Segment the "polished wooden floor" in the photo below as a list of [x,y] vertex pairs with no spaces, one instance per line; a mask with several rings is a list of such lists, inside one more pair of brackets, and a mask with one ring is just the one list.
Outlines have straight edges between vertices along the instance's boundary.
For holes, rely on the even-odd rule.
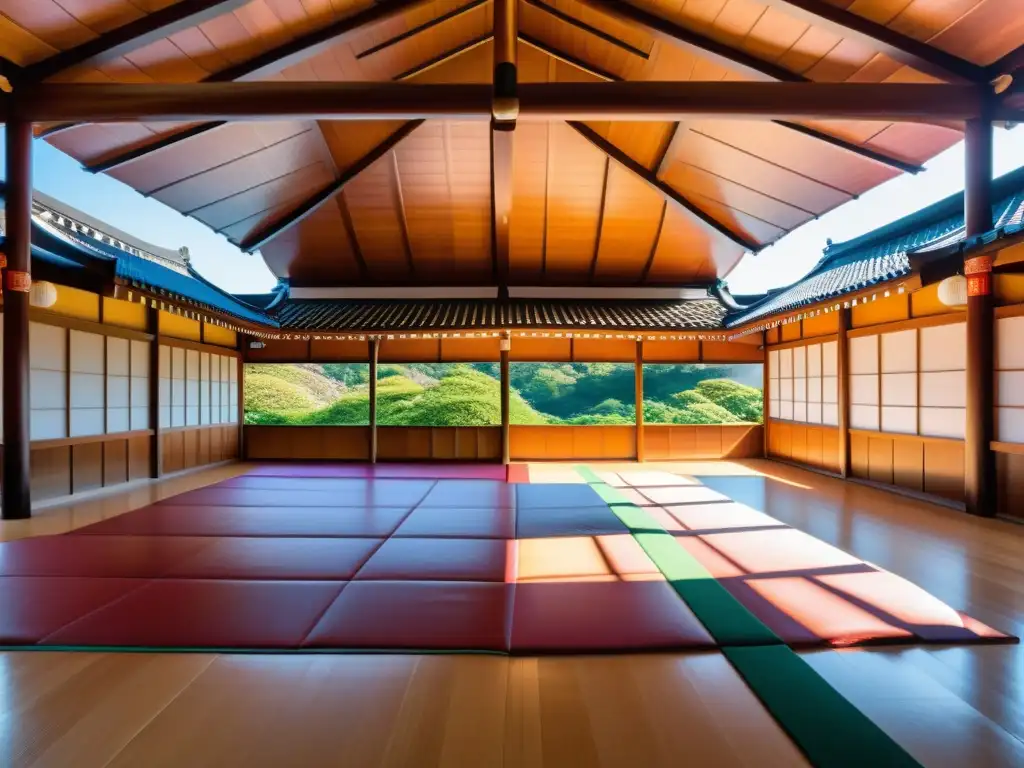
[[[245,655],[20,652],[0,654],[0,766],[381,766],[803,766],[806,762],[718,653],[529,658],[387,655]],[[1024,526],[971,518],[955,511],[771,462],[669,464],[787,523],[913,581],[942,600],[999,629],[1024,635]],[[1024,766],[1024,656],[1019,645],[819,651],[804,656],[823,676],[928,767]],[[245,467],[236,465],[180,477],[119,494],[38,512],[31,521],[0,523],[0,539],[63,532],[238,473]]]

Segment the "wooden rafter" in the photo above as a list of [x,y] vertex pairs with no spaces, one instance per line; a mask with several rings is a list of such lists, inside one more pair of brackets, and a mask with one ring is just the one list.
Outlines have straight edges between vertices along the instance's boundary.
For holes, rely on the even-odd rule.
[[410,275],[415,275],[416,269],[408,227],[408,221],[405,203],[401,185],[401,180],[396,151],[392,150],[390,154],[391,161],[389,165],[390,172],[389,177],[394,207],[398,216],[399,226],[406,262]]
[[599,209],[598,224],[596,234],[593,254],[589,270],[589,281],[593,283],[596,275],[603,231],[610,171],[612,156],[605,154],[605,160]]
[[396,145],[422,124],[423,120],[413,120],[406,123],[350,166],[332,182],[301,202],[283,216],[241,240],[238,245],[241,250],[249,252],[255,251],[267,242],[297,224],[339,193],[361,172],[393,150]]
[[842,37],[857,40],[901,63],[941,79],[981,83],[987,80],[986,69],[928,44],[910,37],[864,17],[821,0],[762,0],[765,4],[819,27],[827,29]]
[[493,29],[494,40],[493,98],[490,142],[491,156],[492,270],[501,289],[507,288],[510,260],[511,236],[510,231],[512,203],[514,140],[518,107],[517,45],[518,41],[518,0],[495,0]]
[[663,202],[658,224],[652,245],[638,282],[642,284],[646,282],[654,262],[661,237],[667,213],[669,203],[667,197]]
[[471,50],[489,42],[493,39],[493,34],[485,34],[446,50],[400,73],[393,78],[394,81],[402,81],[410,79],[427,71],[443,64]]
[[524,0],[525,3],[541,10],[555,18],[560,20],[629,53],[644,59],[649,59],[649,53],[593,26],[584,22],[541,0]]
[[355,58],[359,59],[370,56],[402,42],[445,22],[463,15],[484,5],[492,0],[472,0],[467,3],[408,30],[356,54]]
[[757,80],[788,82],[806,82],[806,78],[785,68],[681,26],[665,18],[622,1],[602,0],[578,0],[583,4],[630,24],[642,27],[655,35],[694,52],[722,66]]
[[57,53],[24,69],[22,79],[26,84],[37,83],[67,70],[86,64],[107,61],[168,37],[179,31],[193,27],[234,10],[245,4],[249,0],[179,0],[172,4],[113,29],[72,48]]
[[1005,74],[1015,75],[1016,79],[1018,70],[1024,69],[1024,44],[1007,54],[987,68],[987,73],[990,80]]
[[748,251],[757,252],[763,247],[760,243],[733,231],[694,204],[678,191],[659,178],[643,165],[627,155],[614,145],[584,123],[568,120],[569,125],[592,144],[654,189],[664,198],[672,202],[699,224],[714,234],[722,236]]
[[606,81],[622,80],[618,76],[553,47],[542,41],[521,31],[518,36],[520,41],[546,54],[552,58],[566,63],[584,72]]

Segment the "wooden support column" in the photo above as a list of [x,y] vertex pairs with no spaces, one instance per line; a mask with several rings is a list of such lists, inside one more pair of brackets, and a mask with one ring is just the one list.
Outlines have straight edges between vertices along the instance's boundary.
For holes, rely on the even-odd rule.
[[242,461],[247,460],[244,425],[244,413],[245,409],[244,402],[245,389],[244,378],[244,352],[248,339],[243,335],[239,335],[238,340],[239,355],[236,361],[237,371],[237,379],[236,383],[237,391],[237,424],[238,428],[237,439],[237,450],[238,460]]
[[[968,512],[975,515],[992,516],[996,514],[996,484],[994,455],[990,448],[994,435],[994,318],[992,288],[992,256],[980,256],[965,260],[964,271],[968,281],[968,292],[966,320],[967,350],[965,383],[966,391],[966,419],[964,452],[965,504]],[[984,234],[993,228],[991,183],[993,167],[992,123],[986,119],[967,120],[965,155],[965,220],[967,237]]]
[[149,348],[148,373],[149,397],[148,422],[151,431],[149,461],[149,476],[154,479],[160,477],[162,473],[162,439],[159,415],[160,411],[160,374],[159,361],[160,355],[159,332],[159,309],[153,305],[146,305],[146,331],[153,336]]
[[372,464],[377,463],[378,445],[377,422],[377,373],[380,339],[373,336],[369,341],[368,357],[369,361],[369,418],[370,440],[369,459]]
[[518,14],[518,0],[494,0],[494,59],[491,134],[491,194],[493,274],[503,296],[507,294],[510,242],[510,223],[512,203],[514,136],[519,109],[517,76]]
[[769,444],[770,400],[770,382],[769,353],[767,341],[767,333],[762,331],[762,348],[764,355],[762,377],[762,433],[763,445],[762,447],[763,457],[767,459],[770,455]]
[[509,360],[511,339],[507,335],[501,338],[500,361],[500,380],[501,444],[502,463],[507,466],[510,462],[510,367]]
[[644,450],[644,427],[643,404],[643,338],[636,340],[635,373],[635,417],[636,461],[641,462],[645,461]]
[[849,396],[849,377],[848,332],[850,325],[850,312],[848,308],[839,309],[837,341],[837,386],[839,445],[838,465],[841,476],[845,478],[850,475]]
[[9,119],[6,125],[6,241],[4,247],[7,262],[3,282],[4,317],[3,330],[3,444],[2,519],[23,519],[31,517],[30,461],[29,326],[29,299],[31,262],[30,249],[32,186],[32,123]]

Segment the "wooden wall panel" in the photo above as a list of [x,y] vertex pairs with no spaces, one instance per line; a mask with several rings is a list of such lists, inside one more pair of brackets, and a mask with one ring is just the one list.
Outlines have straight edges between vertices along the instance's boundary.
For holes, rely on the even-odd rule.
[[500,339],[495,337],[479,338],[462,339],[446,338],[441,340],[441,359],[447,362],[492,362],[500,360]]
[[510,430],[510,451],[512,460],[579,460],[630,459],[635,457],[635,431],[633,426],[545,426],[511,425]]
[[79,493],[99,489],[103,486],[103,444],[99,442],[93,442],[73,445],[71,451],[72,465],[72,489],[74,493]]
[[363,461],[369,459],[369,428],[360,426],[317,426],[299,427],[246,425],[245,432],[246,458],[254,460],[280,460],[301,459],[324,460],[356,460]]
[[760,347],[752,344],[704,341],[702,345],[702,360],[708,362],[746,362],[759,363],[764,361],[764,352]]
[[318,362],[368,362],[368,341],[340,339],[312,339],[308,342],[310,358]]
[[31,477],[30,485],[33,501],[41,501],[68,495],[72,492],[71,459],[71,448],[67,446],[32,450],[30,456]]
[[801,326],[799,322],[793,322],[781,326],[781,341],[785,342],[797,340],[801,338]]
[[643,347],[643,362],[660,363],[698,362],[700,358],[700,341],[675,341],[645,340]]
[[759,425],[655,425],[644,425],[644,452],[647,460],[730,459],[759,457],[763,455],[763,428]]
[[292,361],[301,362],[309,360],[310,342],[296,339],[270,339],[262,341],[263,348],[252,348],[248,343],[243,350],[243,354],[247,362],[275,361]]
[[869,445],[868,438],[862,434],[850,434],[850,441],[849,457],[850,463],[850,471],[852,476],[864,479],[869,479]]
[[885,484],[893,484],[893,439],[886,437],[868,437],[868,479]]
[[103,452],[103,485],[107,487],[127,482],[129,478],[128,465],[128,440],[117,440],[108,442],[102,444]]
[[161,310],[159,314],[159,329],[160,335],[172,337],[199,342],[201,338],[200,325],[199,321],[188,318]]
[[893,453],[892,457],[893,471],[893,477],[892,481],[894,485],[916,491],[924,492],[924,455],[925,445],[922,441],[905,440],[901,439],[893,442]]
[[1019,520],[1024,520],[1024,454],[1016,453],[996,452],[998,508],[1000,514],[1015,518]]
[[510,361],[540,362],[562,362],[571,360],[571,340],[566,338],[560,338],[520,337],[516,336],[511,340],[510,351]]
[[834,472],[838,471],[838,457],[839,435],[838,429],[833,427],[772,420],[770,424],[769,435],[768,454],[770,458],[778,458]]
[[573,343],[572,351],[574,362],[634,362],[636,355],[636,341],[632,339],[590,339],[576,338]]
[[440,361],[440,339],[396,339],[383,339],[380,344],[379,357],[379,362],[433,362]]
[[[245,430],[246,458],[253,460],[341,460],[364,461],[369,459],[369,427],[333,426],[307,426],[299,427],[246,425]],[[496,461],[500,459],[500,427],[385,427],[378,427],[378,459],[382,461]]]
[[834,334],[838,332],[838,320],[839,314],[834,312],[805,318],[801,324],[803,338],[809,338],[826,335]]
[[934,441],[925,443],[924,450],[924,491],[956,500],[962,500],[964,495],[964,447],[962,442],[954,441]]
[[149,477],[150,446],[151,442],[150,437],[146,436],[130,438],[127,443],[128,476],[130,480],[139,480]]
[[894,293],[889,297],[860,303],[855,307],[851,307],[851,327],[856,328],[909,319],[909,300],[907,294]]

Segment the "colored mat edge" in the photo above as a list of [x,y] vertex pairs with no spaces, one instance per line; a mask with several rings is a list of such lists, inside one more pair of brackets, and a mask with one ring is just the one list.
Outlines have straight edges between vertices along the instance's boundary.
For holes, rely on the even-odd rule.
[[[775,720],[816,768],[924,768],[921,764],[874,722],[836,689],[741,604],[691,555],[675,543],[674,538],[642,510],[585,465],[576,465],[576,471],[623,523],[694,614],[719,644],[724,656]],[[690,580],[714,582],[717,587],[698,590],[683,587]],[[767,642],[750,642],[754,637],[766,638]],[[756,622],[763,629],[755,630],[749,622]],[[737,607],[724,608],[731,601]],[[720,638],[715,629],[725,632]]]

